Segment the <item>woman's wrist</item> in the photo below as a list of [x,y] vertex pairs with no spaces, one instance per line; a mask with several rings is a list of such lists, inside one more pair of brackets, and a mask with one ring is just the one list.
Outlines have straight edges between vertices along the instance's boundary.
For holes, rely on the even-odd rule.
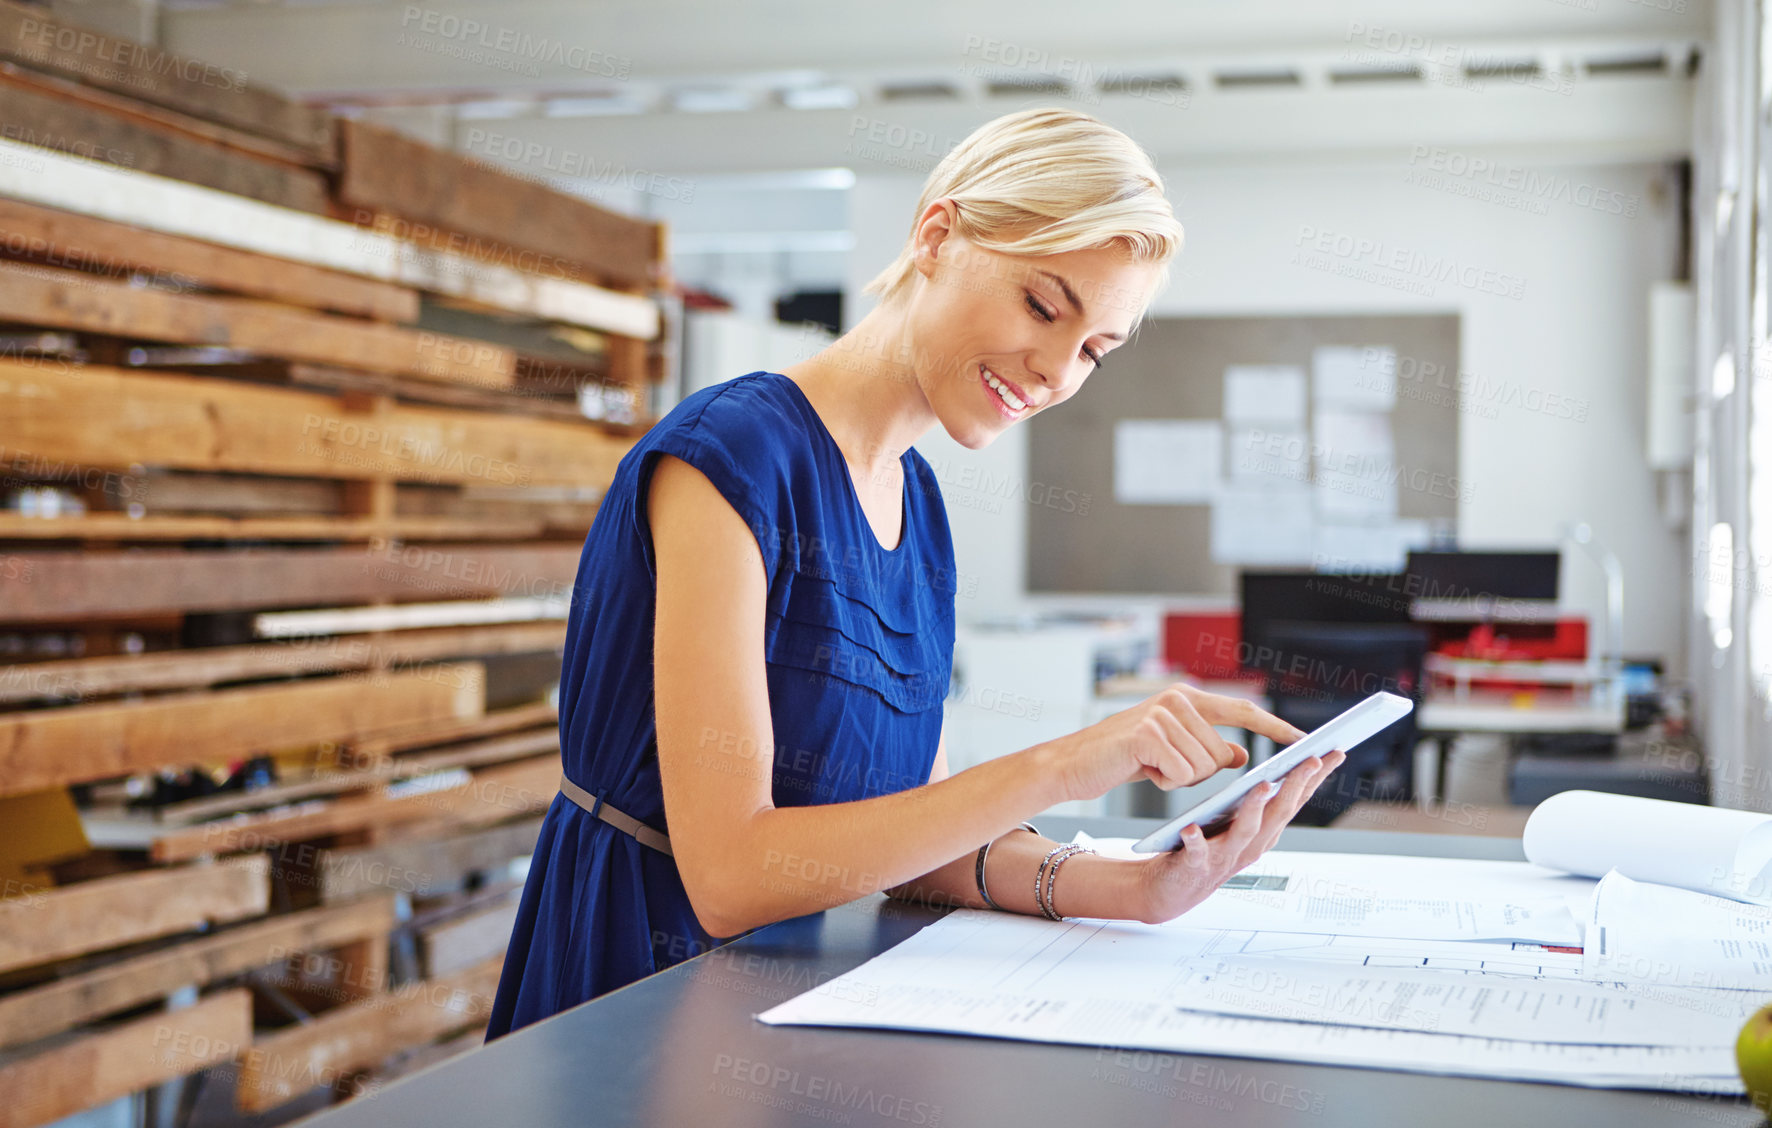
[[1146,861],[1108,858],[1093,854],[1075,854],[1065,861],[1053,884],[1051,903],[1055,911],[1065,917],[1144,920],[1148,914],[1147,879],[1149,865]]

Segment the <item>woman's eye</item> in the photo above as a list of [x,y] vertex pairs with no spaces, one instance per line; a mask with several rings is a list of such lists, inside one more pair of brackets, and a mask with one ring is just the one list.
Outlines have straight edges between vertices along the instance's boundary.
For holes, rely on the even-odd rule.
[[[1031,294],[1024,292],[1026,304],[1032,312],[1046,322],[1051,322],[1055,319]],[[1102,363],[1101,356],[1091,352],[1086,348],[1081,351],[1081,355],[1092,363],[1095,368],[1101,367]]]

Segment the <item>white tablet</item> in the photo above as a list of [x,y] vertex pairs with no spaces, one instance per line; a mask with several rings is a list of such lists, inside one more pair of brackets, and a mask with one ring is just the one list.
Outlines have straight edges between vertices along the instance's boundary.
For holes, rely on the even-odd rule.
[[1312,757],[1326,755],[1335,750],[1348,751],[1413,711],[1413,700],[1381,691],[1364,700],[1283,749],[1229,785],[1134,844],[1134,851],[1151,853],[1175,850],[1180,844],[1183,829],[1197,823],[1209,838],[1227,829],[1240,800],[1262,782],[1277,782],[1293,769]]

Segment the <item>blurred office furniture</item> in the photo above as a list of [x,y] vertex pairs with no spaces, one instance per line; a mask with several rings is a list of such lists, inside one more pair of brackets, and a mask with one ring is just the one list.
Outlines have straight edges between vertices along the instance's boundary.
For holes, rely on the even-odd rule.
[[726,310],[695,309],[684,313],[681,395],[685,397],[701,389],[759,369],[779,371],[803,361],[829,345],[836,338],[826,330],[814,324],[785,324]]
[[[1699,745],[1688,736],[1670,736],[1659,727],[1622,734],[1606,754],[1560,752],[1552,748],[1514,756],[1508,772],[1508,800],[1516,805],[1533,806],[1559,791],[1582,789],[1700,804],[1712,802],[1712,783]],[[1714,798],[1722,806],[1745,806],[1751,797],[1721,783]]]
[[[1341,574],[1306,572],[1245,572],[1242,577],[1241,634],[1253,668],[1263,673],[1271,713],[1308,732],[1376,692],[1392,692],[1420,703],[1428,630],[1408,620],[1409,602],[1390,574]],[[1307,825],[1325,825],[1359,799],[1409,798],[1412,794],[1418,722],[1413,712],[1349,752],[1348,761],[1318,789],[1297,820]]]
[[[1420,594],[1412,603],[1411,616],[1433,626],[1433,646],[1424,666],[1430,683],[1418,722],[1427,745],[1418,760],[1418,791],[1423,798],[1441,797],[1462,802],[1495,802],[1515,794],[1543,796],[1552,776],[1568,781],[1565,786],[1630,792],[1607,761],[1626,722],[1626,689],[1622,654],[1623,574],[1616,556],[1596,544],[1585,524],[1567,527],[1563,544],[1604,572],[1608,600],[1597,646],[1584,619],[1564,615],[1558,602],[1561,551],[1411,552],[1406,563],[1407,584]],[[1537,760],[1572,755],[1554,768]],[[1523,791],[1513,781],[1524,772]]]
[[[1117,710],[1102,710],[1095,689],[1102,678],[1134,672],[1154,650],[1155,622],[1132,616],[1078,616],[1052,615],[1018,621],[957,626],[952,683],[944,714],[950,771],[954,772],[1080,730]],[[1102,798],[1064,802],[1052,808],[1052,813],[1083,816],[1132,814],[1125,788]]]

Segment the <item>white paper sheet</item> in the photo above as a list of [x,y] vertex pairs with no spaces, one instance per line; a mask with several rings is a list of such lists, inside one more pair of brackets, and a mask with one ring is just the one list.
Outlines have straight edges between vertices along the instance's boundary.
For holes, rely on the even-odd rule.
[[1364,410],[1388,411],[1394,406],[1396,395],[1396,358],[1394,349],[1375,346],[1324,346],[1313,350],[1313,393],[1317,408],[1336,406]]
[[1526,857],[1545,867],[1598,878],[1613,869],[1634,880],[1674,886],[1758,904],[1772,904],[1772,816],[1692,804],[1576,790],[1553,795],[1535,808],[1522,835]]
[[1600,1087],[1680,1089],[1738,1094],[1732,1051],[1726,1047],[1573,1045],[1214,1015],[1177,1008],[1149,998],[1154,986],[1173,981],[1210,947],[1236,946],[1238,937],[1213,932],[1122,922],[1055,922],[1013,914],[960,910],[852,971],[757,1016],[769,1024],[846,1026],[931,1031],[1073,1044],[1241,1056],[1473,1076],[1506,1077]]
[[1339,968],[1298,960],[1243,957],[1193,962],[1155,998],[1182,1008],[1222,1014],[1492,1038],[1600,1045],[1671,1045],[1732,1047],[1743,1023],[1760,1007],[1759,996],[1737,991],[1642,995],[1601,983],[1512,979],[1427,968]]
[[1230,477],[1233,482],[1246,485],[1265,485],[1308,484],[1311,479],[1311,446],[1308,433],[1301,427],[1294,429],[1287,424],[1266,426],[1236,426],[1231,429],[1229,440]]
[[[1585,916],[1594,883],[1526,863],[1272,850],[1171,924],[1196,929],[1318,933],[1350,937],[1387,937],[1424,940],[1518,940],[1579,948],[1582,940],[1577,910]],[[1080,833],[1076,838],[1109,857],[1149,858],[1130,850],[1131,839],[1094,839]]]
[[1317,514],[1321,517],[1357,520],[1391,520],[1397,516],[1400,477],[1389,415],[1382,412],[1320,408],[1314,419],[1313,447]]
[[1666,987],[1722,988],[1743,995],[1751,1004],[1763,1003],[1763,992],[1772,991],[1772,907],[1753,905],[1670,886],[1636,882],[1614,870],[1601,880],[1592,897],[1586,932],[1591,939],[1584,952],[1583,977],[1591,980],[1654,984]]
[[1582,980],[1582,957],[1579,949],[1516,941],[1430,940],[1271,932],[1223,934],[1207,950],[1216,955],[1236,952],[1250,955],[1308,959],[1314,962],[1378,968],[1423,968],[1533,979]]
[[1304,369],[1293,365],[1235,365],[1225,367],[1223,418],[1234,421],[1259,421],[1296,425],[1304,423],[1306,409],[1306,381]]
[[1160,419],[1135,419],[1116,422],[1114,446],[1114,489],[1116,501],[1125,504],[1204,504],[1214,499],[1221,479],[1223,428],[1218,420]]
[[1216,563],[1279,566],[1302,566],[1311,564],[1314,540],[1314,517],[1310,487],[1299,485],[1272,487],[1231,484],[1224,486],[1212,501],[1210,529],[1212,558]]

